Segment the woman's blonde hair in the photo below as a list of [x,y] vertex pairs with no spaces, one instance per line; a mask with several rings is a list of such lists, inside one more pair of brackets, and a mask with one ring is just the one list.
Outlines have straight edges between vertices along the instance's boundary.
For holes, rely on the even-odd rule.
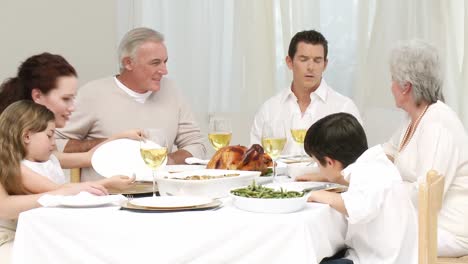
[[49,122],[55,120],[53,112],[52,112],[44,106],[29,100],[22,100],[14,103],[7,107],[0,116],[0,182],[5,189],[10,194],[24,194],[28,193],[22,184],[20,167],[21,161],[26,157],[26,149],[24,141],[25,134],[29,132],[35,133],[43,131],[47,128]]

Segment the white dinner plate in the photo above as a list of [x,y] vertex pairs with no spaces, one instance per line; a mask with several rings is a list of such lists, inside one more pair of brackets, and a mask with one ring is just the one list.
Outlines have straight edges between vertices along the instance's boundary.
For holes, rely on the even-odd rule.
[[[124,175],[131,176],[135,173],[137,181],[145,179],[152,179],[152,171],[144,162],[140,154],[140,142],[135,140],[127,139],[118,139],[102,144],[94,153],[91,160],[92,165],[96,172],[105,177],[110,177],[116,175]],[[161,167],[162,169],[167,162],[167,158]]]
[[185,208],[199,206],[212,203],[213,199],[205,197],[197,196],[160,196],[158,197],[146,197],[133,199],[128,202],[134,205],[138,206],[154,208]]
[[91,194],[87,193],[80,193],[80,194],[73,196],[65,196],[61,198],[59,202],[61,206],[70,207],[80,208],[81,207],[96,207],[105,205],[110,204],[116,202],[116,199],[112,199],[112,197],[110,196],[95,196]]

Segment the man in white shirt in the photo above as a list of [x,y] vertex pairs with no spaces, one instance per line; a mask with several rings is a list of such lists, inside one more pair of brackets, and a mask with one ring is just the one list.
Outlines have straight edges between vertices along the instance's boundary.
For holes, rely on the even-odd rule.
[[328,204],[347,218],[348,225],[345,242],[348,249],[343,259],[327,259],[320,263],[327,264],[351,263],[358,264],[392,264],[399,263],[416,264],[418,251],[417,217],[413,205],[404,185],[398,170],[388,158],[380,145],[368,149],[366,135],[356,118],[347,113],[336,113],[319,120],[310,127],[306,134],[304,146],[307,153],[319,164],[320,174],[329,181],[349,186],[347,191],[342,194],[324,191],[316,191],[311,193],[308,201]]
[[291,120],[294,115],[309,113],[312,118],[311,122],[308,126],[319,119],[330,114],[340,112],[346,112],[352,114],[361,122],[359,111],[351,99],[338,93],[326,84],[322,77],[327,65],[328,45],[327,41],[322,34],[314,30],[298,32],[291,40],[286,61],[288,68],[293,71],[293,80],[291,86],[276,95],[265,102],[256,115],[250,132],[251,144],[260,143],[262,135],[262,130],[264,123],[282,122],[286,131],[287,137],[287,142],[282,154],[299,154],[303,153],[303,149],[301,145],[293,141],[290,131],[291,125]]

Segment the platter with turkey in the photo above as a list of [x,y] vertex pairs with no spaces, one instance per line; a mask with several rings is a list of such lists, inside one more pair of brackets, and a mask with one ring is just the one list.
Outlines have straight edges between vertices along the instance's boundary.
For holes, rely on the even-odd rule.
[[272,165],[272,160],[259,144],[254,144],[249,148],[242,146],[227,146],[222,148],[217,151],[207,165],[206,169],[196,170],[167,174],[157,179],[159,193],[164,196],[179,195],[183,195],[206,196],[212,198],[219,198],[229,196],[230,190],[234,188],[246,186],[252,183],[253,180],[257,180],[260,175],[269,172]]
[[[228,169],[260,171],[263,179],[264,179],[272,175],[272,168],[273,162],[270,156],[264,152],[263,147],[257,144],[253,144],[248,150],[247,147],[238,145],[236,146],[227,146],[217,151],[209,162],[206,168],[213,169]],[[282,175],[286,173],[287,167],[286,163],[277,162],[276,167],[277,171],[277,175]]]

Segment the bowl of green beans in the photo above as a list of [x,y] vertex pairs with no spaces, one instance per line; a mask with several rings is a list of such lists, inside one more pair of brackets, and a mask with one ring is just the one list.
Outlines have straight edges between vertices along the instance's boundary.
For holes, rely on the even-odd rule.
[[240,209],[247,211],[263,213],[289,213],[301,210],[306,205],[307,199],[306,193],[280,188],[271,188],[259,185],[254,182],[246,187],[232,189],[230,192],[234,206]]

